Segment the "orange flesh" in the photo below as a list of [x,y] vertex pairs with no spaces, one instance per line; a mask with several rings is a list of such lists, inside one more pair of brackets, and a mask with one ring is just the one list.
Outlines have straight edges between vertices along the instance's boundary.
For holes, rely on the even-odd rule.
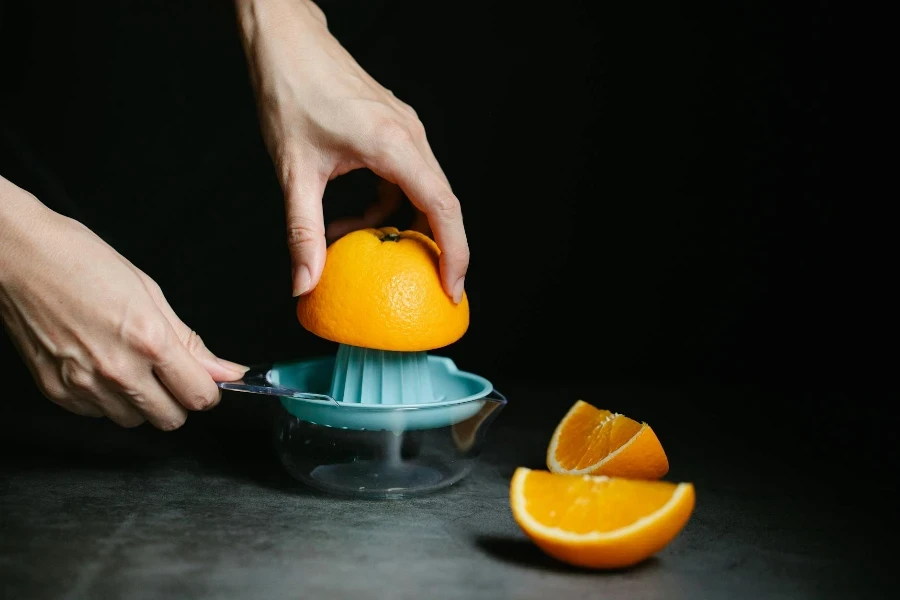
[[535,521],[549,527],[556,527],[568,532],[582,534],[613,531],[629,525],[641,518],[658,510],[670,500],[676,488],[675,484],[657,481],[636,481],[620,479],[606,480],[576,475],[562,476],[533,470],[527,477],[524,487],[527,511]]
[[557,447],[555,458],[563,468],[572,470],[585,468],[598,462],[621,447],[640,431],[642,424],[622,415],[611,418],[612,412],[605,410],[597,409],[585,403],[568,417],[559,439],[578,440],[586,440],[585,444],[561,444]]

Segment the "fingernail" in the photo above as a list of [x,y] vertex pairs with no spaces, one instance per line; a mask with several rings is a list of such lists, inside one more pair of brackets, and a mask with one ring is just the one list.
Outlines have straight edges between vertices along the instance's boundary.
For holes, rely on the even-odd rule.
[[453,300],[455,304],[459,304],[461,302],[464,291],[464,277],[460,277],[456,283],[453,289]]
[[309,290],[311,282],[311,277],[309,269],[304,264],[294,269],[293,288],[293,297],[297,297],[305,293]]
[[241,374],[246,373],[249,369],[249,367],[220,358],[217,357],[216,359],[219,364],[223,367],[230,370],[241,373]]

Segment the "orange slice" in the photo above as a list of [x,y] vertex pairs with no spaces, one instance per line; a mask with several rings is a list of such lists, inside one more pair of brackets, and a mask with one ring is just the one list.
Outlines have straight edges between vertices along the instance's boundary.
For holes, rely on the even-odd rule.
[[659,479],[667,473],[669,467],[666,455],[655,433],[646,423],[640,423],[623,415],[596,408],[580,399],[572,407],[558,425],[548,446],[546,459],[548,468],[551,472],[563,474],[586,474],[639,479]]
[[695,492],[692,484],[624,479],[585,475],[564,475],[518,467],[511,481],[510,497],[513,516],[526,535],[545,553],[571,565],[598,569],[627,567],[636,564],[661,550],[673,540],[687,523],[695,504]]

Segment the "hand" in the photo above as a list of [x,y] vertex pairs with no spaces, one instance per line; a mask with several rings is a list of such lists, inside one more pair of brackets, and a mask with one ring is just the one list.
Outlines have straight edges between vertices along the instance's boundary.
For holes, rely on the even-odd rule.
[[247,368],[216,358],[190,328],[180,321],[168,304],[156,283],[81,224],[51,211],[27,193],[0,177],[0,315],[40,389],[49,399],[72,412],[93,417],[105,416],[123,427],[134,427],[147,420],[161,430],[175,430],[185,422],[188,410],[206,410],[217,404],[221,396],[214,380],[238,380]]
[[276,167],[285,197],[289,246],[292,256],[294,297],[311,291],[319,280],[325,261],[326,233],[323,221],[322,198],[327,181],[355,169],[368,168],[384,179],[378,203],[368,209],[362,218],[334,222],[328,229],[328,238],[335,238],[354,229],[378,226],[398,205],[401,190],[426,218],[441,251],[440,266],[443,288],[457,303],[461,300],[469,253],[460,205],[429,146],[424,129],[414,110],[369,76],[329,32],[323,12],[309,0],[235,0],[250,71],[257,98],[263,135]]

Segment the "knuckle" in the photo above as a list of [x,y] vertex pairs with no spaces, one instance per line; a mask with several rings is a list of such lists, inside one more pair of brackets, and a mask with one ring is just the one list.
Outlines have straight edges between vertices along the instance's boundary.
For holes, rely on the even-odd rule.
[[135,413],[127,413],[129,414],[117,415],[111,418],[116,424],[124,428],[128,428],[129,429],[137,427],[144,423],[146,420],[142,415]]
[[189,330],[186,340],[184,344],[188,351],[193,353],[206,347],[200,335],[193,330]]
[[79,392],[88,392],[93,390],[95,386],[95,379],[91,372],[76,363],[72,361],[65,361],[61,367],[61,378],[64,385],[73,390]]
[[158,426],[158,429],[168,432],[175,431],[184,425],[187,419],[187,414],[181,414],[179,415],[174,415],[161,420]]
[[446,261],[459,264],[468,264],[470,257],[470,252],[468,246],[463,246],[458,248],[454,248],[446,252]]
[[47,399],[56,404],[63,404],[67,402],[69,398],[69,395],[67,391],[63,386],[56,383],[47,381],[44,379],[39,379],[37,382],[38,389]]
[[390,152],[396,149],[404,147],[412,143],[412,137],[409,131],[405,125],[394,119],[384,119],[376,125],[375,135],[378,145],[383,152]]
[[309,3],[309,7],[315,17],[327,28],[328,24],[327,18],[323,10],[318,6],[314,3]]
[[137,416],[125,420],[121,425],[124,428],[132,429],[137,427],[143,424],[146,420],[142,416]]
[[67,405],[68,410],[78,415],[90,417],[100,417],[104,415],[94,404],[84,401],[72,401]]
[[119,387],[126,385],[129,379],[128,374],[128,367],[125,361],[121,358],[112,357],[105,359],[98,364],[97,371],[99,376],[105,380],[110,382]]
[[417,112],[411,105],[405,103],[401,103],[404,109],[414,120],[418,122],[420,126],[424,129],[424,126],[419,119],[419,116]]
[[411,134],[412,135],[419,138],[426,138],[426,133],[424,123],[419,119],[414,110],[410,106],[411,118],[407,126]]
[[434,209],[437,214],[443,217],[456,218],[461,212],[461,207],[459,201],[455,195],[449,191],[439,193],[435,196],[433,206]]
[[150,295],[156,298],[164,298],[164,295],[162,289],[158,283],[154,280],[148,276],[144,275],[143,274],[142,279],[145,287]]
[[219,400],[219,395],[218,388],[212,385],[212,387],[201,390],[196,393],[192,403],[192,408],[199,411],[208,410],[217,404]]
[[156,358],[160,357],[168,342],[168,333],[164,323],[157,319],[142,317],[136,317],[126,326],[126,339],[130,346],[142,355],[151,358]]
[[294,138],[288,133],[286,138],[281,140],[277,145],[272,145],[271,152],[279,180],[284,190],[295,190],[302,186],[304,178],[307,174],[307,168],[313,159],[313,155],[309,151],[308,144]]
[[80,392],[90,392],[94,390],[95,386],[95,379],[90,373],[82,370],[77,370],[72,375],[69,383],[72,388]]
[[325,236],[324,225],[313,220],[300,217],[293,217],[288,224],[288,244],[289,248],[293,249],[305,247],[316,243]]
[[190,337],[193,332],[190,327],[189,327],[179,320],[177,320],[170,324],[171,328],[175,335],[175,337],[181,345],[186,345],[190,341]]
[[127,398],[136,410],[143,413],[151,409],[152,403],[150,399],[143,393],[137,390],[130,390],[126,392],[127,394]]

